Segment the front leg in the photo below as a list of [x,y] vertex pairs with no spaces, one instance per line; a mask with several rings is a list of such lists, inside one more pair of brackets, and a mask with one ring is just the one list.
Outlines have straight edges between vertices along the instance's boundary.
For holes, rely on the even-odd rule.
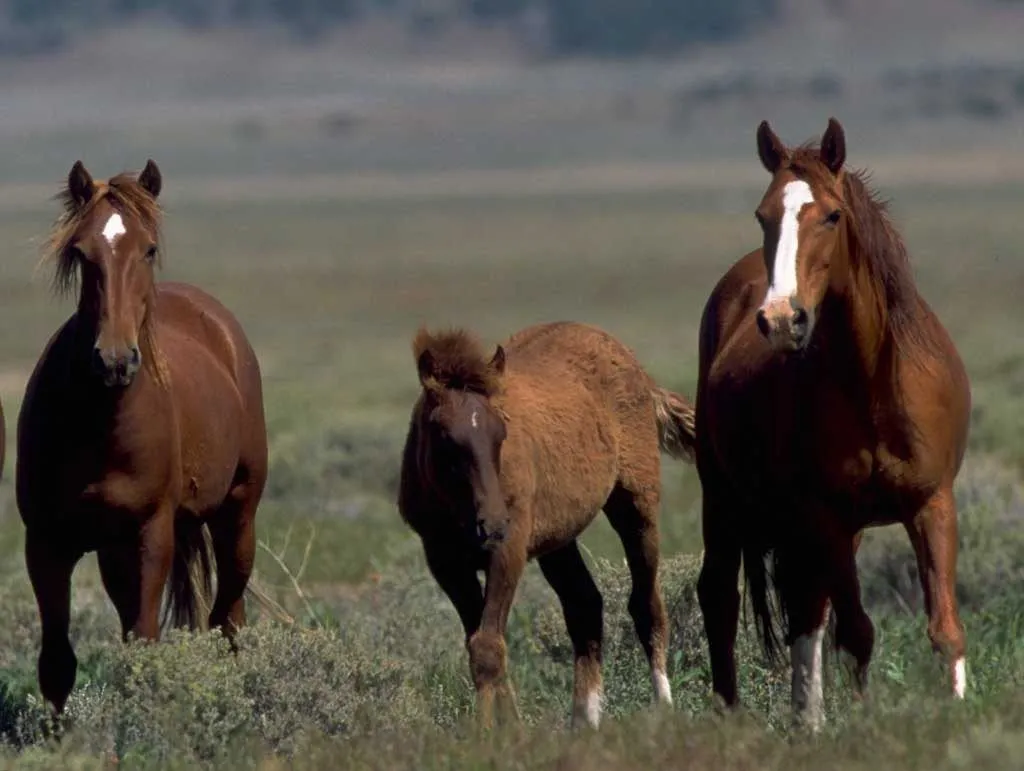
[[422,540],[428,568],[440,587],[446,594],[456,610],[462,623],[467,644],[480,625],[484,607],[484,594],[474,564],[462,554],[455,552],[439,539],[424,539]]
[[45,701],[49,703],[58,715],[62,712],[75,681],[77,661],[69,639],[71,576],[81,554],[76,550],[72,551],[52,542],[53,533],[37,525],[26,530],[25,554],[26,566],[36,599],[42,628],[42,641],[38,664],[38,677],[40,690]]
[[965,635],[959,616],[955,588],[958,545],[958,528],[956,507],[952,489],[948,487],[936,492],[906,528],[915,552],[928,622],[928,634],[934,649],[944,656],[950,669],[950,682],[953,696],[963,699],[966,689],[965,664]]
[[138,570],[139,582],[139,609],[132,631],[138,639],[158,640],[160,636],[160,603],[173,560],[175,544],[174,529],[175,507],[169,505],[160,508],[142,527],[140,533],[139,566]]
[[501,697],[502,704],[515,719],[519,718],[513,689],[507,679],[507,649],[505,639],[508,617],[518,584],[527,560],[526,540],[510,532],[508,537],[491,552],[488,569],[481,625],[469,638],[468,643],[471,671],[477,692],[477,707],[479,723],[486,728],[492,727],[495,698],[496,694]]

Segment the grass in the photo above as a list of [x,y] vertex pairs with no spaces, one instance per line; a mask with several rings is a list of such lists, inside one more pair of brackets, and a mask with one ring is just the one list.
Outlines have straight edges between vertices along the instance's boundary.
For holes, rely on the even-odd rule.
[[[829,729],[815,741],[792,735],[788,723],[788,672],[765,667],[747,634],[741,634],[740,661],[746,714],[722,720],[710,710],[708,668],[694,586],[700,548],[699,485],[693,469],[665,461],[662,527],[666,590],[674,625],[669,669],[677,705],[669,715],[650,711],[649,675],[624,610],[628,584],[617,538],[602,519],[582,539],[606,599],[606,687],[609,719],[596,737],[567,733],[572,658],[554,597],[531,565],[514,607],[509,638],[512,675],[520,694],[525,724],[478,738],[472,728],[472,693],[456,615],[425,571],[417,542],[400,523],[393,503],[400,451],[417,384],[409,343],[418,323],[467,325],[492,342],[533,322],[564,318],[598,323],[627,342],[661,383],[692,395],[696,369],[696,332],[703,301],[726,265],[757,243],[751,212],[761,191],[749,190],[730,198],[666,193],[552,195],[333,202],[286,200],[265,204],[190,204],[180,195],[168,212],[165,276],[197,282],[218,295],[238,314],[257,348],[263,367],[273,469],[259,517],[258,575],[300,620],[291,630],[257,617],[235,661],[216,637],[173,634],[159,645],[120,645],[114,615],[89,557],[75,577],[73,637],[82,667],[59,744],[46,737],[35,681],[38,623],[20,552],[23,533],[13,504],[14,426],[25,378],[50,333],[72,306],[48,296],[46,268],[33,277],[36,247],[53,212],[45,209],[0,212],[0,239],[9,246],[0,274],[5,324],[0,330],[0,394],[7,417],[9,456],[0,492],[0,723],[7,738],[0,767],[108,768],[115,754],[121,767],[612,769],[649,765],[741,768],[999,768],[1024,746],[1024,645],[1020,634],[1024,620],[1024,505],[1019,478],[1024,459],[1019,393],[1024,371],[1023,309],[1016,296],[1024,264],[1015,258],[1024,188],[891,191],[922,287],[958,343],[971,372],[975,405],[969,462],[957,488],[962,514],[959,588],[969,635],[970,696],[965,704],[950,704],[928,645],[908,546],[899,530],[871,532],[861,555],[864,592],[879,631],[870,707],[854,710],[837,672],[829,679]],[[310,602],[302,603],[272,552],[296,573]]]

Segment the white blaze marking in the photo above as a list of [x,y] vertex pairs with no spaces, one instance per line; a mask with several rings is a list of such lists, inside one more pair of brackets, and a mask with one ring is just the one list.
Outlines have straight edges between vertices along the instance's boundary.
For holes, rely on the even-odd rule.
[[652,678],[653,686],[656,696],[658,702],[670,705],[672,704],[671,688],[668,678],[664,671],[655,669],[652,673]]
[[792,678],[792,705],[796,718],[807,725],[813,731],[820,729],[824,721],[822,662],[822,646],[825,629],[824,624],[810,633],[797,638],[791,648]]
[[471,424],[473,428],[478,428],[478,413],[475,409],[471,415]]
[[953,687],[955,698],[962,699],[965,697],[966,687],[966,678],[965,659],[961,656],[955,661],[953,669]]
[[102,232],[102,234],[113,248],[116,239],[127,232],[120,214],[115,212],[108,220]]
[[793,296],[797,289],[797,266],[799,215],[804,206],[814,201],[813,194],[809,185],[804,180],[794,180],[785,186],[783,192],[783,201],[784,211],[781,222],[773,267],[773,271],[764,305]]

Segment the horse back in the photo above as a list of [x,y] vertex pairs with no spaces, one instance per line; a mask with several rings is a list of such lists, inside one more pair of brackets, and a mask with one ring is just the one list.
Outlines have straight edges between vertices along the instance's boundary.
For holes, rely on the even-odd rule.
[[599,328],[574,322],[557,322],[527,328],[510,337],[505,345],[507,358],[502,407],[508,415],[509,437],[503,450],[502,474],[510,488],[528,487],[552,504],[552,508],[592,505],[599,510],[617,480],[624,475],[655,485],[661,469],[652,392],[655,385],[628,347]]

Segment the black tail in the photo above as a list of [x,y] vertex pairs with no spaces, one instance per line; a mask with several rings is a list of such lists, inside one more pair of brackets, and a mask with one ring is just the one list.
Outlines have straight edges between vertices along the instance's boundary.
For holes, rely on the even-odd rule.
[[212,580],[213,564],[212,541],[208,526],[192,518],[180,517],[175,521],[175,547],[170,579],[164,607],[162,624],[177,627],[187,626],[191,630],[206,630],[212,605]]
[[[781,646],[780,637],[785,638],[783,605],[781,595],[773,576],[769,576],[766,561],[771,558],[775,574],[775,555],[768,553],[756,544],[749,543],[744,546],[743,555],[743,564],[745,577],[756,629],[760,638],[762,650],[770,664],[776,663]],[[778,612],[773,612],[773,599]]]
[[[744,548],[743,556],[744,572],[756,629],[759,635],[763,652],[769,663],[773,665],[778,661],[780,649],[790,646],[790,638],[786,590],[788,560],[776,549],[769,551],[754,544],[747,544]],[[830,608],[826,621],[827,635],[833,648],[836,640],[835,634],[836,622],[834,610]],[[802,580],[794,575],[793,580]]]

